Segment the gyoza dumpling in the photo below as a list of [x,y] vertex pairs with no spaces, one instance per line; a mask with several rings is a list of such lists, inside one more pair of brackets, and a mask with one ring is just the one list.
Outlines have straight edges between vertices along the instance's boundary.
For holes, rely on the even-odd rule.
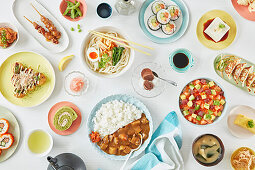
[[236,83],[237,85],[238,83],[238,79],[241,73],[245,67],[246,65],[246,63],[242,63],[238,64],[232,74],[234,79]]
[[255,73],[253,72],[254,73],[250,73],[247,78],[246,81],[246,86],[248,89],[255,80]]
[[229,62],[230,63],[226,66],[225,71],[225,72],[229,79],[231,79],[231,77],[232,73],[235,68],[241,61],[241,59],[239,58],[237,58],[233,60]]
[[255,82],[254,80],[250,87],[252,88],[254,93],[255,93]]
[[253,66],[249,66],[249,67],[244,68],[240,75],[239,79],[242,85],[243,88],[245,84],[245,82],[248,76],[253,70]]

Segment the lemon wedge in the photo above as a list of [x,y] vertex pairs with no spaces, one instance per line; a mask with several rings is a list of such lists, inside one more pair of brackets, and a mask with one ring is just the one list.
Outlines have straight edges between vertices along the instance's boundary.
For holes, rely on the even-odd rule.
[[59,71],[64,71],[67,66],[72,60],[74,57],[74,55],[70,55],[70,56],[63,57],[59,63],[59,67],[58,65]]

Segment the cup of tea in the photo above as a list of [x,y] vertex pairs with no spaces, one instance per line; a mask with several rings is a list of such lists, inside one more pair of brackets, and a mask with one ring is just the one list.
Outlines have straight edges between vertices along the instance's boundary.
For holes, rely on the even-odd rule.
[[112,13],[112,7],[107,3],[103,3],[99,4],[97,8],[97,13],[99,17],[100,15],[100,17],[105,19],[110,17]]
[[183,48],[179,49],[177,49],[172,52],[169,57],[169,61],[171,66],[176,72],[183,73],[187,71],[194,65],[194,61],[192,53],[188,50]]

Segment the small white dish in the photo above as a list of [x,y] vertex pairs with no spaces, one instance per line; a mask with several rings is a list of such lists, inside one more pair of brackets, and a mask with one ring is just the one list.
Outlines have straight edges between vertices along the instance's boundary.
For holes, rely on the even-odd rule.
[[243,105],[239,105],[239,106],[234,107],[230,112],[228,116],[228,121],[227,119],[228,127],[228,128],[232,135],[238,138],[249,138],[253,136],[254,136],[254,134],[247,130],[239,126],[234,124],[235,119],[238,114],[241,114],[252,119],[255,119],[255,109],[251,108],[253,107]]
[[3,23],[0,23],[0,27],[6,27],[10,28],[16,32],[17,32],[17,38],[9,47],[5,48],[0,47],[0,49],[4,50],[8,50],[14,47],[18,41],[19,39],[19,33],[17,28],[15,28],[17,27],[13,25],[13,24],[5,22],[1,22]]
[[[51,135],[46,131],[41,129],[34,129],[36,130],[32,130],[28,135],[26,139],[26,147],[29,153],[38,157],[43,157],[50,153],[51,149],[52,151],[53,143],[53,139]],[[41,153],[35,153],[30,150],[28,143],[28,141],[31,135],[35,132],[37,131],[41,131],[48,135],[48,136],[50,140],[50,145],[49,147],[45,152]]]

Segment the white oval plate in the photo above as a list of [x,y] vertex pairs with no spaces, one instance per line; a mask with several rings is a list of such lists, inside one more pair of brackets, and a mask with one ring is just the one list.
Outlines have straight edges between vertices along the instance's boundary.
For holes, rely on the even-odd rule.
[[[46,49],[54,53],[58,53],[63,51],[68,47],[69,43],[69,38],[65,30],[62,26],[51,13],[38,2],[35,0],[31,1],[23,0],[15,0],[12,7],[13,13],[16,19],[23,28],[30,34]],[[34,21],[38,23],[40,25],[45,28],[45,26],[41,21],[40,15],[32,8],[31,3],[32,3],[39,12],[43,15],[51,20],[59,31],[61,32],[61,37],[59,40],[59,44],[54,44],[51,42],[46,41],[45,37],[39,33],[38,32],[31,23],[24,18],[24,16],[25,16],[33,22]]]
[[238,138],[248,138],[254,136],[254,134],[247,130],[239,126],[234,124],[235,119],[238,114],[241,114],[249,118],[254,119],[255,119],[255,109],[254,109],[251,107],[243,105],[239,105],[239,106],[234,107],[230,112],[228,116],[228,128],[232,135]]

